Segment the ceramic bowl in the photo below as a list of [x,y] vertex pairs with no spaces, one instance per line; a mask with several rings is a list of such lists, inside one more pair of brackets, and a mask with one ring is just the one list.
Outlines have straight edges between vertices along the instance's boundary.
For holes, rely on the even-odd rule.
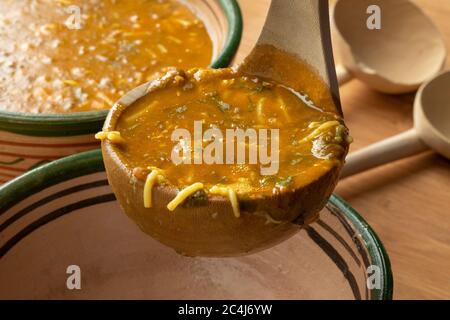
[[[95,150],[61,159],[33,170],[0,187],[0,299],[230,299],[391,299],[393,287],[389,258],[376,234],[357,212],[337,196],[332,196],[318,221],[278,246],[253,255],[236,258],[192,258],[181,256],[144,234],[121,210],[108,184],[100,150]],[[72,266],[79,267],[80,289],[70,290]]]
[[[94,139],[93,134],[100,130],[109,110],[68,114],[35,114],[6,112],[0,110],[0,185],[5,182],[35,167],[62,157],[83,151],[98,148],[100,144]],[[210,66],[215,68],[228,66],[232,59],[239,45],[242,31],[242,19],[239,7],[235,0],[191,0],[189,5],[205,23],[214,43],[214,57]]]

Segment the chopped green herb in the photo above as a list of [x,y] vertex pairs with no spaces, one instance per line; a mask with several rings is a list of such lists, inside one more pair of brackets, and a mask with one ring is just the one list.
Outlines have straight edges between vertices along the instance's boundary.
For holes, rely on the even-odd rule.
[[297,159],[293,159],[290,164],[292,165],[296,165],[300,164],[303,160],[303,158],[295,158]]
[[248,96],[248,110],[249,112],[253,112],[256,108],[256,106],[254,102],[252,100],[250,96]]
[[275,176],[271,175],[273,176],[266,176],[259,180],[260,185],[264,187],[270,185],[271,183],[272,185],[275,180]]
[[270,91],[272,89],[272,85],[270,83],[264,82],[263,83],[256,86],[253,90],[255,92],[260,93],[264,91]]
[[205,93],[205,96],[216,99],[217,97],[218,99],[219,93],[216,91],[213,91]]
[[216,102],[221,110],[224,111],[226,111],[230,109],[231,108],[230,104],[227,103],[221,100],[216,100]]
[[239,81],[238,83],[234,85],[234,88],[239,89],[246,89],[251,90],[251,88],[243,81]]
[[277,181],[276,186],[277,187],[279,188],[288,187],[293,181],[294,180],[292,176],[290,176],[286,178],[281,178]]
[[186,112],[188,108],[186,107],[188,106],[182,105],[184,106],[180,106],[175,109],[175,112],[178,113],[182,113]]
[[168,157],[167,153],[163,152],[159,152],[158,156],[161,162],[162,161],[170,161],[169,157]]
[[203,190],[199,190],[187,198],[184,202],[182,206],[186,208],[188,208],[200,206],[205,205],[208,201],[208,196],[206,192],[202,189]]
[[219,95],[217,91],[213,91],[205,94],[208,98],[209,98],[217,105],[219,109],[223,112],[227,111],[231,109],[231,105],[227,103],[220,99]]

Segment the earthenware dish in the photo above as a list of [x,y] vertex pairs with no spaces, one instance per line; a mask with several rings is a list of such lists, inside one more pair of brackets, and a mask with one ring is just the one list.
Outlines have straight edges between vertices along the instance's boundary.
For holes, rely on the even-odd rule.
[[[0,299],[101,299],[105,298],[148,299],[391,299],[393,287],[389,258],[376,234],[358,213],[337,196],[332,196],[327,206],[321,213],[320,220],[280,245],[254,255],[238,258],[190,258],[181,256],[144,234],[122,213],[108,184],[100,150],[95,150],[61,159],[36,169],[0,187]],[[68,290],[67,283],[69,266],[78,266],[81,271],[81,290]]]
[[[34,167],[53,160],[82,151],[98,148],[99,142],[94,139],[93,134],[100,130],[109,110],[68,114],[38,114],[5,112],[0,110],[0,185]],[[242,19],[239,7],[235,0],[196,0],[190,2],[197,10],[199,15],[206,24],[215,45],[213,62],[210,67],[217,68],[227,66],[232,59],[239,45],[242,31]]]

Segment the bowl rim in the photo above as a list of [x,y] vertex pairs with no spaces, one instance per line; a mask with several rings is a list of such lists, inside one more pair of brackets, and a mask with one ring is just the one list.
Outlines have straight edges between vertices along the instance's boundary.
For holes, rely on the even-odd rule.
[[[32,170],[0,186],[0,216],[4,212],[31,195],[44,189],[67,180],[94,173],[105,171],[101,149],[96,149],[66,157],[52,162]],[[393,276],[389,256],[383,244],[378,236],[364,218],[345,201],[334,193],[329,200],[330,205],[341,213],[350,223],[362,240],[372,263],[381,268],[381,289],[371,289],[371,300],[391,300],[393,297]]]
[[[64,114],[43,114],[25,113],[4,111],[0,110],[0,130],[31,136],[54,137],[60,137],[81,135],[94,133],[100,130],[107,115],[110,110],[93,111]],[[216,0],[225,15],[228,27],[226,40],[224,46],[216,58],[208,67],[215,68],[227,67],[233,59],[241,41],[243,26],[242,14],[237,0]]]

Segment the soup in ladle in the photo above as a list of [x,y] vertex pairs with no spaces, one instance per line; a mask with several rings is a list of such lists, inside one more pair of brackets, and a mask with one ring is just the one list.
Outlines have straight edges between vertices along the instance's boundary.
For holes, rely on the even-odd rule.
[[[193,69],[186,72],[174,69],[158,80],[136,91],[115,105],[102,131],[96,135],[101,141],[109,180],[125,212],[147,233],[181,253],[192,255],[231,255],[248,253],[271,245],[314,219],[330,194],[347,151],[349,142],[348,131],[333,104],[317,105],[303,92],[272,80],[246,75],[238,70],[228,69],[215,70]],[[131,96],[138,98],[128,103]]]

